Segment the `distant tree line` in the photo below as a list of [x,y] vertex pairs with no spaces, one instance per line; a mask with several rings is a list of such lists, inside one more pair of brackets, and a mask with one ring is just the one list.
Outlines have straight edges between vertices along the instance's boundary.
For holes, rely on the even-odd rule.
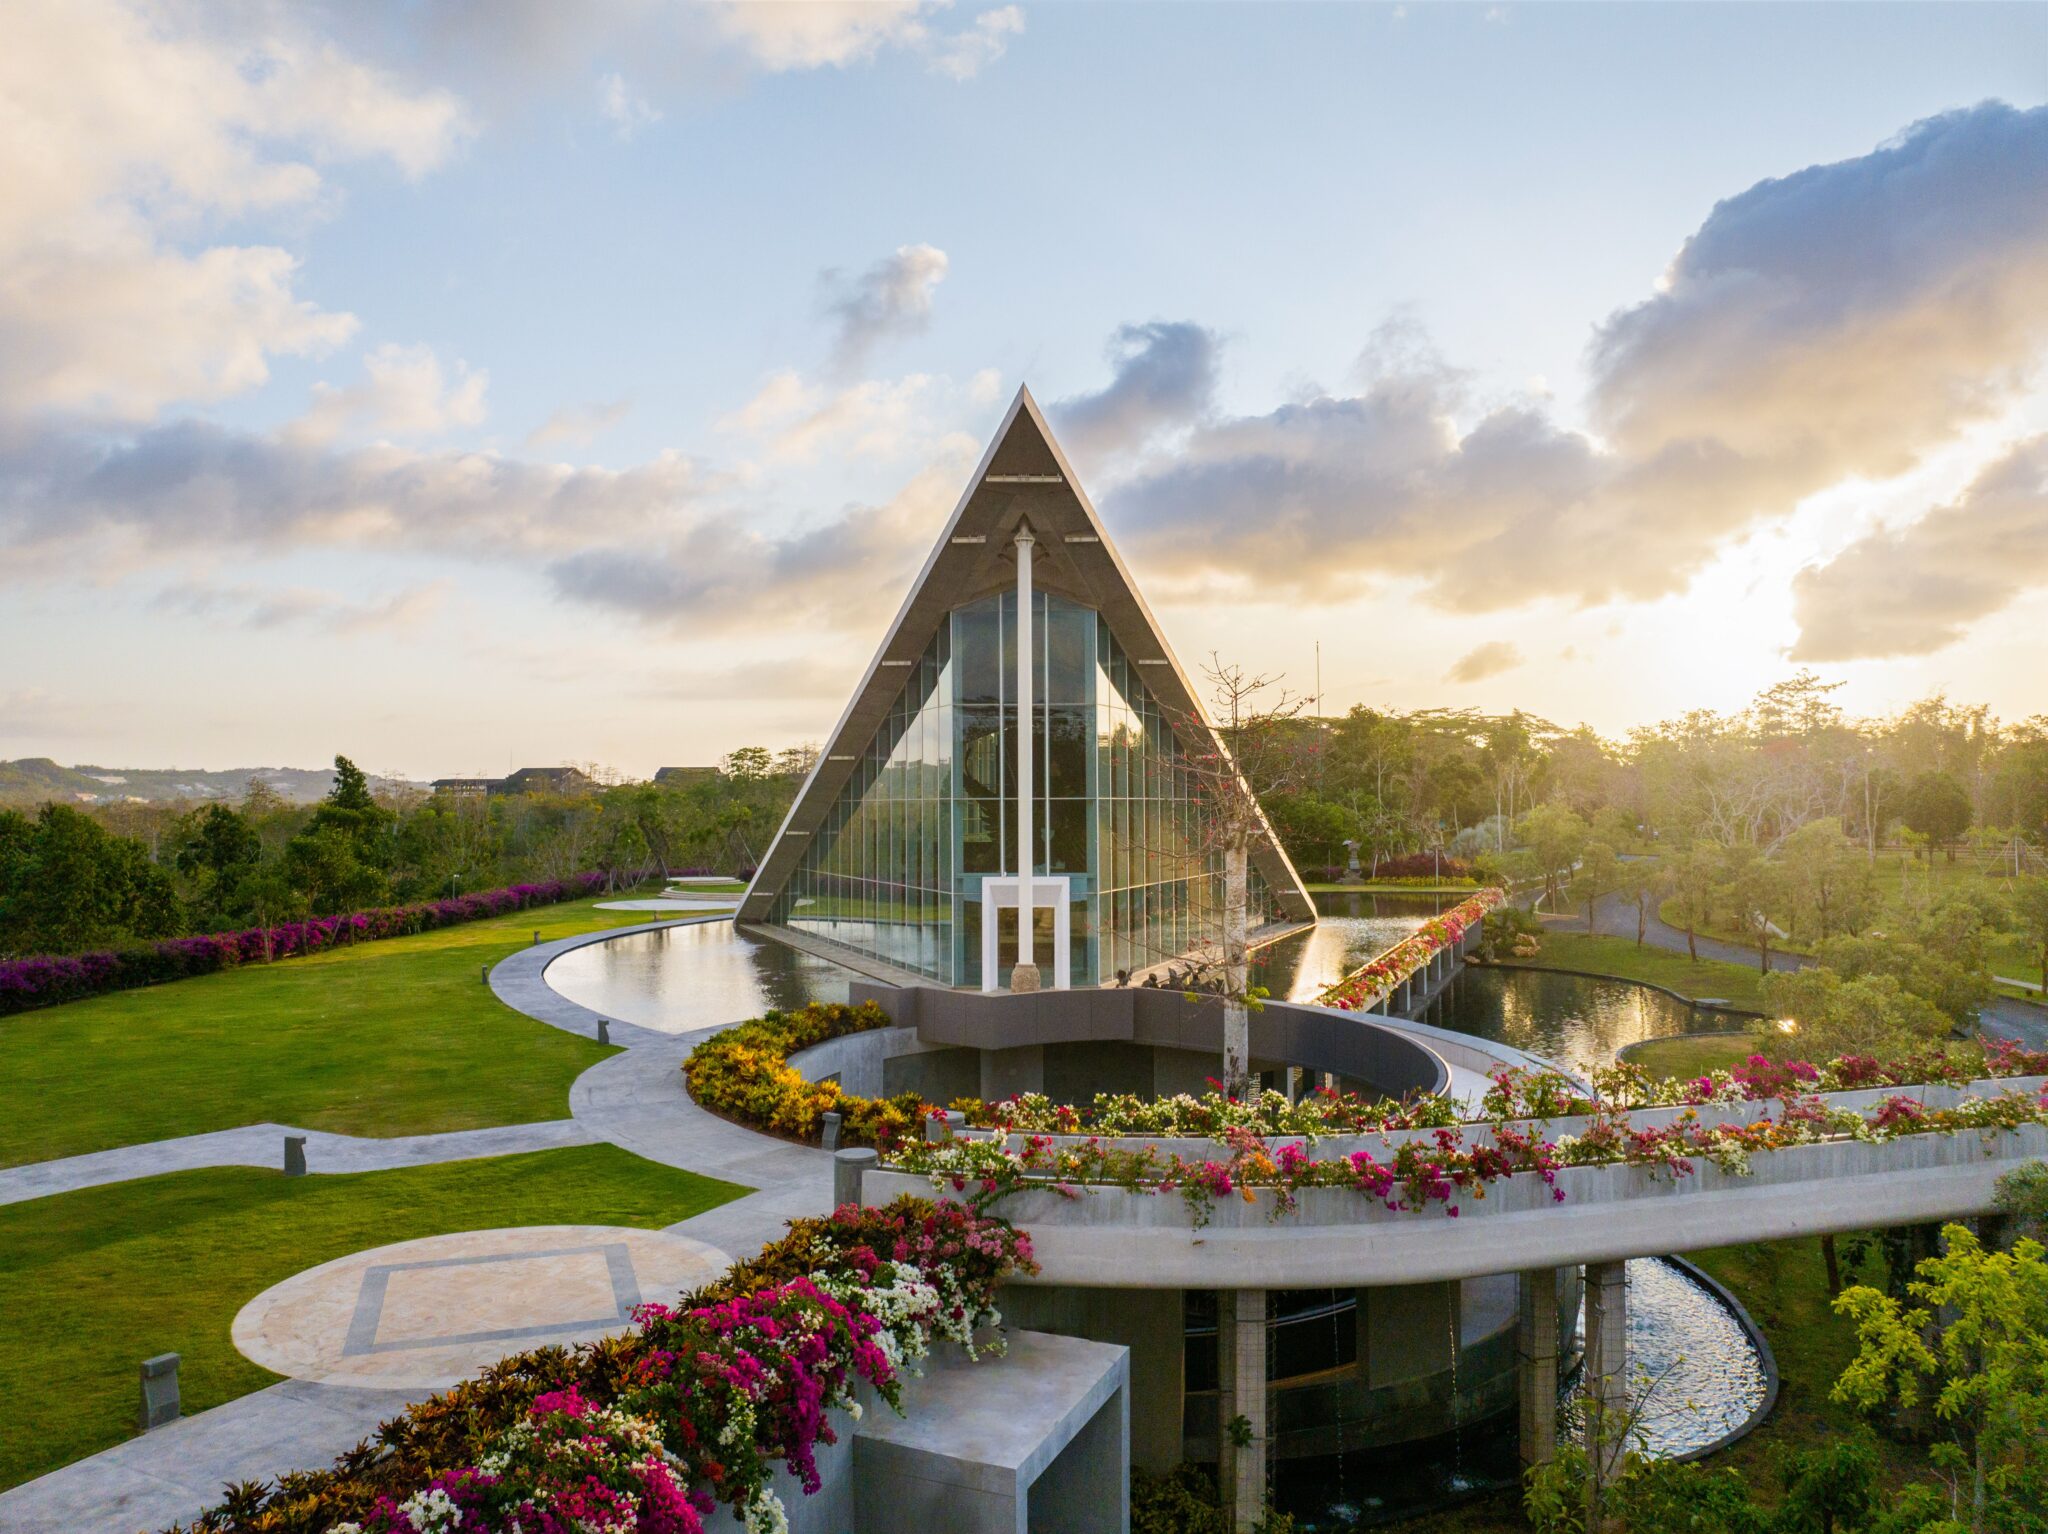
[[522,794],[491,797],[375,791],[353,761],[337,756],[333,788],[311,806],[288,805],[260,780],[252,780],[239,804],[45,805],[33,814],[0,808],[0,956],[73,953],[126,942],[277,923],[599,870],[749,874],[815,757],[810,751],[744,748],[729,755],[718,775],[686,784],[614,783],[582,795]]

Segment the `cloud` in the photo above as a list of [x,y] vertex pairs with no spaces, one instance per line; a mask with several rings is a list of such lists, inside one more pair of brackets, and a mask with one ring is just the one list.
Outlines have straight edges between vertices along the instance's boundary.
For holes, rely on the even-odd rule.
[[1524,656],[1517,646],[1508,641],[1490,641],[1473,648],[1453,663],[1444,676],[1444,681],[1458,683],[1476,683],[1519,667],[1524,662]]
[[1156,322],[1120,326],[1106,351],[1112,370],[1112,381],[1098,392],[1063,399],[1052,406],[1051,416],[1064,447],[1083,458],[1106,458],[1141,448],[1158,432],[1186,425],[1210,412],[1216,388],[1221,341],[1215,333],[1192,322]]
[[928,51],[930,68],[935,72],[959,81],[971,80],[981,69],[1003,56],[1010,39],[1024,32],[1024,14],[1017,5],[1008,5],[979,14],[971,28],[934,41]]
[[2027,588],[2048,582],[2048,436],[2037,436],[2017,444],[1979,474],[1954,501],[1899,529],[1877,529],[1854,542],[1825,563],[1801,570],[1793,582],[1794,612],[1801,629],[1791,659],[1828,662],[1932,653],[1964,637],[1970,623],[2001,610]]
[[802,614],[806,627],[821,629],[873,625],[875,592],[900,589],[954,501],[980,447],[968,439],[950,439],[940,459],[914,477],[897,496],[880,506],[856,506],[815,527],[783,535],[762,532],[747,516],[702,517],[661,543],[614,544],[570,554],[548,567],[555,590],[567,599],[681,630]]
[[563,443],[580,446],[585,445],[620,422],[631,410],[631,400],[621,400],[560,407],[524,438],[524,445],[531,448]]
[[750,402],[720,420],[718,430],[760,438],[771,458],[787,462],[806,462],[833,448],[859,456],[884,459],[895,457],[923,443],[924,401],[934,381],[929,375],[913,374],[897,380],[869,380],[837,390],[806,383],[798,373],[787,369],[771,376]]
[[641,129],[662,120],[663,113],[631,88],[620,74],[615,72],[603,76],[599,82],[599,107],[601,115],[611,124],[620,140],[630,141]]
[[287,436],[304,442],[328,443],[348,432],[406,438],[438,436],[458,426],[476,426],[484,420],[488,373],[457,362],[455,381],[449,381],[432,347],[385,344],[365,357],[365,381],[343,389],[316,383],[313,405],[287,429]]
[[448,595],[451,583],[441,580],[409,586],[383,598],[368,601],[352,600],[328,591],[302,587],[268,589],[249,584],[221,586],[202,581],[175,582],[162,588],[150,604],[157,610],[201,618],[221,618],[257,632],[302,625],[340,636],[413,629],[437,612]]
[[170,402],[218,400],[266,381],[270,356],[318,354],[349,339],[354,317],[323,311],[294,292],[296,262],[270,245],[191,244],[210,221],[316,204],[324,189],[321,163],[385,159],[411,177],[442,164],[469,132],[460,103],[445,91],[415,89],[295,28],[289,9],[143,10],[111,0],[19,0],[0,9],[0,92],[9,124],[0,140],[0,269],[0,412],[72,411],[145,421]]
[[1476,400],[1470,379],[1396,332],[1367,347],[1358,392],[1291,402],[1264,414],[1198,418],[1167,461],[1148,463],[1104,494],[1105,508],[1169,574],[1210,590],[1253,586],[1336,600],[1377,579],[1410,582],[1439,605],[1476,612],[1552,597],[1584,603],[1648,599],[1678,591],[1729,542],[1790,513],[1806,495],[1853,477],[1891,478],[2013,406],[2030,386],[2048,334],[2048,107],[2024,112],[1995,103],[1922,121],[1871,154],[1762,183],[1717,205],[1680,252],[1656,293],[1598,328],[1591,353],[1593,434],[1561,426],[1544,399]]
[[869,62],[885,49],[901,48],[923,55],[932,71],[963,81],[1003,54],[1009,38],[1023,31],[1022,11],[1013,4],[981,13],[969,27],[948,33],[933,30],[926,19],[944,8],[944,0],[812,0],[803,4],[755,3],[749,0],[712,6],[720,31],[764,70],[779,71],[840,67]]
[[825,310],[835,323],[831,365],[842,376],[858,373],[874,349],[884,342],[923,332],[929,326],[935,291],[948,272],[947,253],[927,244],[905,245],[851,279],[834,269],[819,274]]
[[843,655],[846,666],[822,665],[812,656],[798,656],[749,662],[718,669],[695,667],[652,678],[634,691],[642,697],[673,701],[760,701],[769,698],[780,704],[797,699],[843,700],[856,678],[857,658]]
[[627,471],[526,463],[483,452],[422,452],[386,443],[342,450],[181,420],[108,445],[75,433],[49,431],[16,440],[0,458],[0,563],[24,574],[40,554],[74,567],[82,559],[113,562],[123,554],[229,545],[259,550],[325,544],[447,550],[492,558],[555,550],[700,514],[722,483],[684,455],[668,452]]

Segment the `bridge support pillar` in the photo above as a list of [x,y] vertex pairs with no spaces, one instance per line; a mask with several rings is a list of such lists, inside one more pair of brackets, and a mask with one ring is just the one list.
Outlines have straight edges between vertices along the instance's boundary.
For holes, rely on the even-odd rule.
[[1233,1531],[1249,1531],[1264,1514],[1267,1500],[1266,1466],[1267,1428],[1267,1295],[1265,1290],[1224,1290],[1218,1294],[1219,1436],[1219,1477],[1223,1506],[1228,1510]]
[[1584,1383],[1587,1462],[1588,1534],[1609,1528],[1612,1522],[1602,1510],[1603,1490],[1620,1469],[1627,1448],[1628,1412],[1626,1361],[1626,1262],[1586,1263],[1584,1274]]
[[1525,1468],[1551,1461],[1555,1454],[1558,1393],[1558,1295],[1557,1272],[1553,1267],[1521,1272],[1518,1276],[1517,1372],[1520,1463]]

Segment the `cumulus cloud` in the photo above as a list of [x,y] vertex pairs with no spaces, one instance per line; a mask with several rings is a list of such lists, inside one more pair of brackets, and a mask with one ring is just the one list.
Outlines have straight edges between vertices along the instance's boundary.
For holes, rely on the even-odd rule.
[[898,495],[880,506],[856,506],[815,527],[781,535],[762,531],[746,517],[698,518],[660,544],[614,544],[569,554],[548,567],[555,590],[568,599],[681,629],[803,611],[806,623],[825,628],[872,621],[874,592],[897,589],[906,582],[933,532],[955,500],[980,444],[956,439],[937,462],[914,477]]
[[629,141],[642,129],[662,120],[663,113],[630,86],[620,74],[614,72],[603,76],[599,83],[599,105],[601,115],[609,122],[620,139]]
[[585,445],[620,422],[631,411],[631,401],[622,400],[566,406],[554,410],[543,423],[527,434],[523,444],[528,447],[544,447],[558,444]]
[[850,279],[834,268],[819,275],[824,309],[833,322],[832,366],[842,376],[858,373],[876,347],[887,341],[923,332],[929,325],[936,289],[948,273],[947,253],[927,244],[905,245]]
[[1793,580],[1794,610],[1801,632],[1790,654],[1796,660],[1825,662],[1932,653],[1963,637],[1969,624],[1999,611],[2027,588],[2048,582],[2048,435],[2020,442],[1987,468],[1952,502],[1901,528],[1876,530],[1849,545],[1825,563],[1802,570]]
[[414,177],[443,162],[469,131],[460,103],[445,91],[416,89],[291,27],[291,12],[145,12],[116,0],[21,0],[0,9],[0,100],[7,103],[8,129],[0,138],[0,268],[0,411],[78,411],[144,421],[172,401],[221,399],[265,381],[271,356],[316,354],[348,340],[356,321],[298,297],[293,257],[275,246],[220,244],[194,248],[171,238],[216,219],[313,204],[323,190],[321,162],[384,158]]
[[1050,412],[1063,446],[1083,459],[1101,460],[1143,448],[1155,434],[1191,423],[1210,411],[1217,383],[1220,337],[1194,322],[1155,322],[1120,326],[1106,350],[1113,376],[1104,389],[1055,402]]
[[483,452],[422,452],[388,443],[338,450],[301,440],[239,432],[206,423],[180,420],[107,445],[74,433],[52,431],[18,439],[0,460],[0,562],[22,569],[39,556],[96,542],[106,553],[236,545],[259,549],[350,543],[504,556],[576,546],[581,541],[653,528],[699,512],[720,482],[682,454],[668,453],[625,471],[526,463]]
[[412,585],[384,597],[368,600],[350,599],[329,591],[296,586],[271,589],[245,583],[223,586],[204,581],[180,581],[163,587],[151,603],[156,609],[188,616],[222,619],[257,632],[301,625],[337,635],[412,630],[440,609],[448,594],[449,582],[436,581]]
[[1455,661],[1445,674],[1444,680],[1456,683],[1475,683],[1514,669],[1523,663],[1524,656],[1517,646],[1508,641],[1490,641],[1476,646]]
[[933,28],[928,19],[945,8],[943,0],[811,0],[804,4],[759,3],[755,0],[736,0],[713,7],[721,31],[759,66],[772,71],[842,67],[870,61],[887,48],[903,48],[923,55],[934,71],[956,79],[968,79],[1003,53],[1010,37],[1024,30],[1022,12],[1013,5],[980,13],[968,27],[949,32]]
[[1717,205],[1680,252],[1656,293],[1600,326],[1592,350],[1594,436],[1562,427],[1541,399],[1476,402],[1466,378],[1410,345],[1369,347],[1360,391],[1195,424],[1170,463],[1148,466],[1104,498],[1169,572],[1335,597],[1376,576],[1413,581],[1443,605],[1479,611],[1552,595],[1587,603],[1676,592],[1729,541],[1788,513],[1805,495],[1848,478],[1894,476],[2018,400],[2048,339],[2048,108],[2022,111],[1994,103],[1922,121],[1871,154],[1763,183]]
[[809,383],[791,369],[773,374],[748,403],[720,420],[718,429],[759,439],[770,458],[787,462],[807,462],[831,448],[866,458],[896,457],[919,442],[924,418],[923,405],[934,381],[929,375],[913,374],[897,380],[869,380],[842,388],[831,388]]
[[286,430],[288,435],[305,442],[326,443],[348,433],[401,437],[434,437],[459,426],[476,426],[484,420],[488,373],[458,362],[451,381],[431,346],[386,344],[375,349],[364,359],[365,380],[345,388],[316,383],[312,406]]

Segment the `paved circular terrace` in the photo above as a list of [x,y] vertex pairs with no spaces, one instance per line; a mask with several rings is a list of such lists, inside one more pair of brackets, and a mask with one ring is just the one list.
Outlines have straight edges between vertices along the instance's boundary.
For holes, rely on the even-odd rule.
[[636,1305],[669,1300],[720,1275],[732,1261],[726,1253],[701,1241],[637,1228],[575,1225],[508,1228],[429,1237],[359,1252],[302,1272],[256,1297],[235,1317],[232,1338],[242,1354],[276,1373],[332,1385],[444,1389],[514,1351],[587,1341],[625,1328]]

